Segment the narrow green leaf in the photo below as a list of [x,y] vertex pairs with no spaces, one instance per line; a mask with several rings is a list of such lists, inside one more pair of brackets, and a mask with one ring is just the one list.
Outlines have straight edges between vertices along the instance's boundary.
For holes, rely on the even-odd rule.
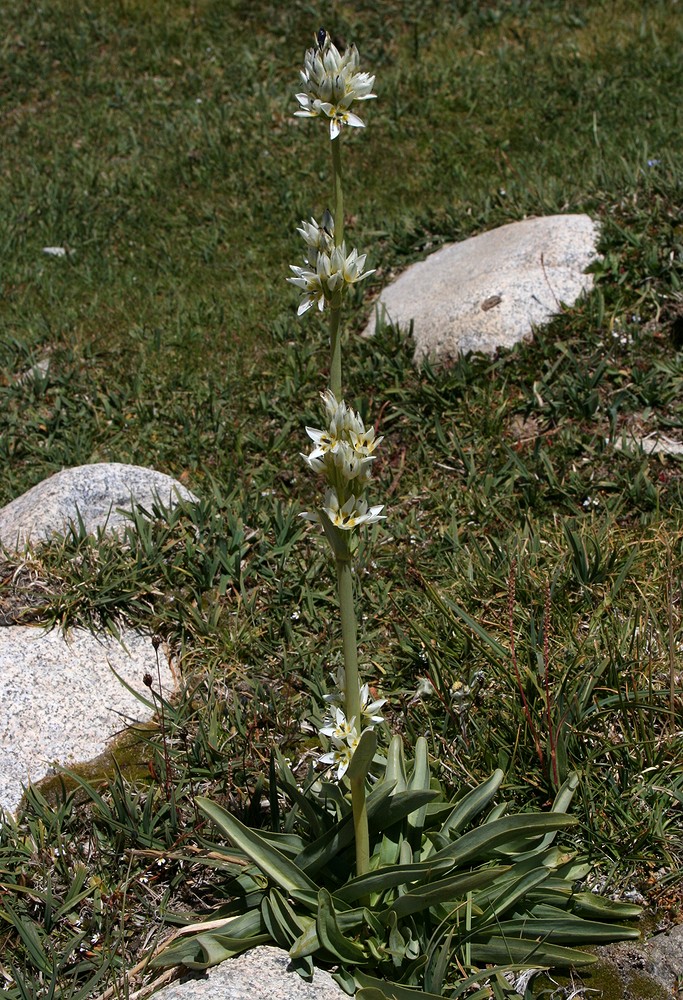
[[426,990],[442,994],[446,974],[452,960],[453,947],[452,941],[457,929],[454,924],[439,945],[430,945],[427,965],[424,972],[424,985]]
[[490,967],[477,972],[458,983],[449,995],[449,1000],[454,1000],[464,995],[469,1000],[475,1000],[476,996],[491,997],[489,989],[484,993],[471,994],[470,990],[479,983],[486,982],[496,977],[510,972],[517,973],[530,969],[538,970],[538,964],[525,965],[520,962],[513,965],[502,965]]
[[439,851],[432,857],[435,861],[448,856],[458,865],[476,858],[489,856],[494,850],[502,848],[511,841],[521,837],[530,839],[543,836],[546,832],[568,828],[577,825],[577,820],[573,817],[564,814],[542,813],[530,813],[516,816],[504,817],[482,826],[463,835],[450,846]]
[[35,966],[45,975],[50,976],[52,972],[52,964],[45,951],[36,924],[31,920],[15,912],[9,903],[5,903],[5,910],[3,914],[15,928]]
[[426,582],[425,589],[432,600],[447,616],[455,626],[459,628],[459,622],[453,617],[453,613],[483,642],[485,652],[490,649],[495,656],[494,662],[505,664],[509,663],[510,657],[510,652],[498,642],[480,624],[458,605],[441,595],[432,584]]
[[318,887],[299,867],[261,837],[247,827],[221,807],[209,800],[199,796],[196,801],[201,811],[216,824],[235,846],[242,850],[257,866],[260,870],[285,891],[290,892],[295,889],[317,891]]

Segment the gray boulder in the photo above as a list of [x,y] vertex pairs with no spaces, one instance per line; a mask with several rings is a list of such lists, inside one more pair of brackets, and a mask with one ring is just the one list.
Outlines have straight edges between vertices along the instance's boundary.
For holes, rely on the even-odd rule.
[[260,946],[210,969],[205,973],[186,978],[163,988],[154,994],[154,1000],[349,1000],[347,996],[326,971],[315,969],[312,982],[306,982],[294,971],[289,970],[289,955],[276,947]]
[[381,292],[373,317],[363,333],[366,337],[374,334],[377,316],[406,328],[414,321],[415,364],[425,359],[446,360],[471,350],[492,354],[500,347],[508,348],[531,335],[534,327],[544,324],[561,311],[562,304],[571,305],[592,286],[592,276],[584,272],[597,257],[598,226],[586,215],[558,215],[515,222],[455,244],[446,245],[421,262],[412,265]]
[[[11,813],[17,809],[25,786],[46,776],[55,764],[68,766],[90,760],[103,752],[111,739],[131,723],[149,719],[154,714],[120,682],[114,672],[150,702],[150,690],[144,683],[145,673],[151,674],[155,692],[159,691],[156,652],[150,638],[133,631],[124,631],[121,643],[108,635],[94,635],[80,628],[65,636],[58,628],[48,633],[37,627],[12,626],[0,628],[0,806]],[[176,685],[167,656],[158,648],[163,695],[168,698]]]
[[196,501],[193,494],[172,477],[148,468],[118,463],[99,463],[61,470],[0,509],[0,545],[11,551],[18,551],[29,542],[45,540],[55,533],[64,533],[70,521],[77,523],[80,515],[88,533],[94,533],[99,527],[114,531],[120,530],[126,521],[125,511],[129,512],[136,503],[147,508],[157,500],[167,507],[174,505],[179,497],[184,500]]
[[588,968],[583,977],[587,992],[595,989],[596,995],[623,1000],[665,1000],[679,994],[677,989],[680,977],[683,973],[683,925],[678,925],[665,932],[656,934],[644,942],[620,942],[595,948],[599,963]]

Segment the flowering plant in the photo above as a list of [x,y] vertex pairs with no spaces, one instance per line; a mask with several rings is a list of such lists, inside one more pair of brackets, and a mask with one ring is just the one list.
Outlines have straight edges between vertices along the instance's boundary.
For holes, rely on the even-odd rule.
[[[579,780],[572,774],[560,789],[549,812],[506,816],[507,803],[491,804],[504,779],[501,770],[477,787],[451,801],[431,773],[426,739],[417,739],[412,762],[406,761],[400,737],[392,737],[385,755],[378,753],[377,729],[384,704],[359,677],[353,590],[353,537],[356,530],[384,519],[383,505],[370,506],[364,496],[381,439],[343,399],[340,312],[348,287],[368,276],[365,255],[345,245],[340,140],[345,126],[362,127],[364,123],[352,109],[354,102],[373,98],[374,77],[360,71],[355,46],[341,54],[323,29],[305,57],[297,115],[329,121],[335,208],[299,226],[305,246],[304,266],[292,266],[289,281],[303,292],[299,315],[314,307],[329,311],[330,385],[322,394],[324,427],[305,429],[314,447],[302,457],[310,470],[324,479],[325,493],[318,509],[301,515],[321,527],[331,547],[337,574],[344,665],[335,691],[325,697],[329,710],[319,731],[325,744],[316,761],[326,772],[312,771],[303,790],[286,760],[275,750],[271,756],[270,795],[274,833],[255,832],[208,799],[197,798],[198,807],[232,843],[229,857],[218,844],[213,853],[231,879],[233,899],[215,920],[185,927],[174,944],[153,961],[155,965],[181,964],[201,969],[262,943],[273,942],[286,949],[302,975],[312,975],[314,958],[333,967],[339,984],[362,1000],[432,1000],[436,997],[517,997],[513,971],[592,963],[595,957],[571,948],[573,944],[638,937],[638,930],[605,921],[637,917],[640,907],[609,902],[576,889],[590,868],[553,843],[557,833],[576,824],[566,813]],[[282,824],[279,816],[282,796],[293,804]]]

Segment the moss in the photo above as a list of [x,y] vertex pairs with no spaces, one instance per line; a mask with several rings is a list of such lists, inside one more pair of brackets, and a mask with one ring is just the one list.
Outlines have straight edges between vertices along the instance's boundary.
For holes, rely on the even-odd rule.
[[[56,806],[65,795],[80,788],[78,778],[85,781],[96,789],[100,789],[108,784],[119,772],[129,781],[145,781],[150,779],[149,762],[152,756],[149,743],[150,737],[158,731],[158,725],[153,722],[135,724],[116,737],[102,753],[88,762],[72,765],[66,770],[59,770],[33,785],[52,806]],[[76,796],[77,801],[88,799],[87,794],[83,791]]]
[[[601,958],[597,963],[581,974],[580,978],[587,991],[598,1000],[670,1000],[672,993],[641,969],[634,968],[625,960],[618,962]],[[552,972],[552,982],[560,986],[576,985],[576,973],[573,978]],[[534,996],[543,996],[547,982],[544,977],[539,979],[534,992]]]

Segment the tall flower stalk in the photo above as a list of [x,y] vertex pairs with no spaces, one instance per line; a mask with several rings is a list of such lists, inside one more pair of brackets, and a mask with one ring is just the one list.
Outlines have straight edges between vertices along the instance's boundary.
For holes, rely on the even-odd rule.
[[331,152],[333,211],[325,210],[320,223],[313,218],[298,228],[306,247],[303,266],[291,266],[293,276],[288,280],[304,293],[298,311],[300,316],[312,307],[329,310],[330,362],[329,388],[321,395],[327,420],[327,429],[306,428],[315,448],[303,458],[311,469],[325,477],[327,488],[320,510],[302,515],[321,524],[335,558],[340,613],[344,670],[340,682],[344,708],[335,707],[320,731],[330,742],[330,749],[319,760],[335,768],[338,780],[349,777],[355,831],[357,875],[366,874],[369,864],[369,839],[365,797],[366,775],[377,745],[373,730],[382,701],[371,701],[367,686],[361,686],[358,662],[357,627],[353,591],[353,532],[359,527],[382,519],[383,505],[369,507],[363,496],[370,479],[370,471],[380,439],[344,401],[341,334],[341,309],[347,288],[374,273],[365,269],[366,256],[354,248],[348,251],[344,237],[344,207],[341,141],[344,126],[365,127],[360,117],[351,110],[354,102],[372,99],[374,78],[358,70],[359,56],[354,45],[341,54],[323,28],[319,31],[315,46],[307,51],[301,75],[303,90],[296,95],[299,106],[297,116],[315,118],[328,122]]

